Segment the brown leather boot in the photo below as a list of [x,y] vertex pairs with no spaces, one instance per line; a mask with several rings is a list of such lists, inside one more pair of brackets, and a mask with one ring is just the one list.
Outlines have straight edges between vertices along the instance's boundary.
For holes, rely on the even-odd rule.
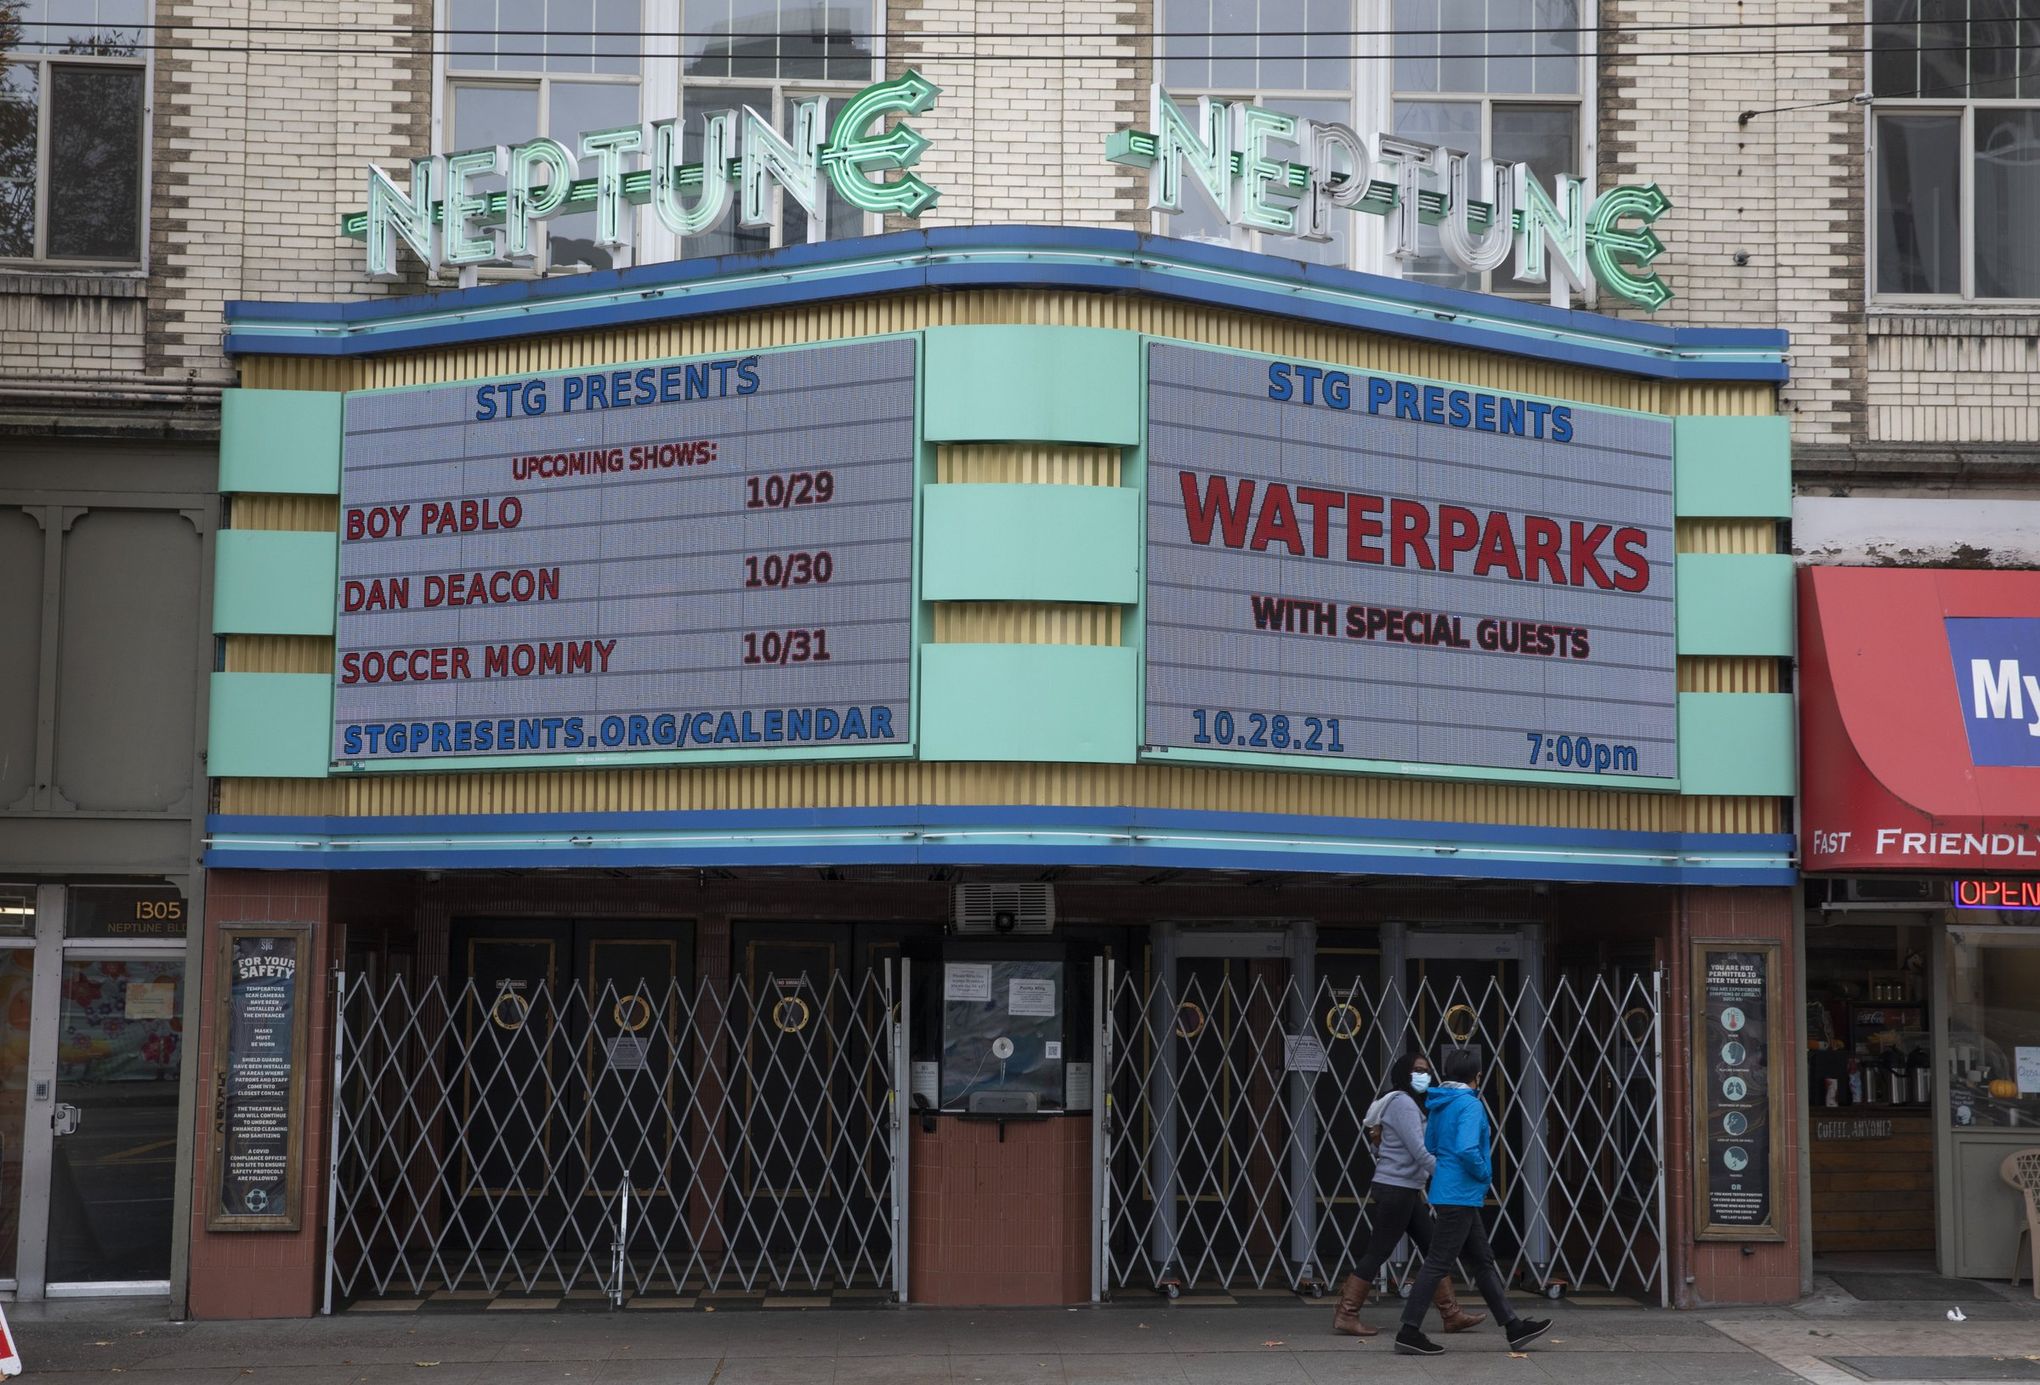
[[1452,1279],[1448,1276],[1440,1281],[1434,1297],[1434,1304],[1441,1315],[1443,1331],[1447,1333],[1462,1332],[1477,1327],[1487,1320],[1487,1314],[1467,1312],[1456,1299]]
[[1378,1330],[1360,1321],[1358,1314],[1370,1295],[1373,1287],[1372,1281],[1362,1279],[1356,1275],[1349,1275],[1343,1283],[1335,1310],[1334,1329],[1336,1334],[1359,1337],[1377,1336]]

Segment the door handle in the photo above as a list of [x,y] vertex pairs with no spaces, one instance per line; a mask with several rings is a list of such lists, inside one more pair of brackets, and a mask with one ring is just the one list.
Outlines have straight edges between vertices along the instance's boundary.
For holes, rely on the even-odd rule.
[[55,1136],[67,1136],[77,1132],[83,1115],[77,1106],[66,1103],[56,1103],[52,1118],[52,1129]]

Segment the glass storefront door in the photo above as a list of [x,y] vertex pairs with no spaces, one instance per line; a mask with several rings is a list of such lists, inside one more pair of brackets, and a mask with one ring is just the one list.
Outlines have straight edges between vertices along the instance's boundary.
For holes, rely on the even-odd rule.
[[2022,1198],[2000,1176],[2006,1156],[2040,1145],[2040,930],[2025,928],[1954,927],[1947,930],[1942,982],[1946,991],[1945,1026],[1938,1035],[1940,1092],[1935,1094],[1938,1119],[1943,1122],[1940,1194],[1940,1256],[1942,1273],[1962,1277],[2006,1278],[2011,1272],[2025,1218]]
[[184,958],[159,952],[151,954],[67,956],[62,963],[46,1277],[52,1285],[168,1280],[170,1271],[182,1035]]

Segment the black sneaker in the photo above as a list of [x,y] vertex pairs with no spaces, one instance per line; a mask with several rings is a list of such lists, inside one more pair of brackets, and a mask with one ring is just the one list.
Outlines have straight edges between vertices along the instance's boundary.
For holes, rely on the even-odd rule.
[[1548,1331],[1552,1324],[1550,1320],[1520,1318],[1509,1324],[1506,1330],[1510,1346],[1514,1350],[1522,1350]]
[[1405,1325],[1400,1328],[1394,1343],[1395,1354],[1418,1356],[1434,1356],[1444,1354],[1444,1348],[1426,1336],[1420,1328]]

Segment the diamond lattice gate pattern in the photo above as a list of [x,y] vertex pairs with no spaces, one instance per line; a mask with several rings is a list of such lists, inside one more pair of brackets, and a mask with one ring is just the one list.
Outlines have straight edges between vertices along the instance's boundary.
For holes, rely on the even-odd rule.
[[902,1279],[896,1216],[903,1178],[894,1101],[905,1065],[893,978],[875,969],[857,980],[800,976],[653,986],[407,985],[343,978],[338,1020],[329,1266],[333,1296],[351,1298],[462,1289],[507,1293],[598,1291],[610,1295],[846,1290],[892,1294]]
[[[1584,1289],[1664,1299],[1660,974],[1608,972],[1533,986],[1502,975],[1370,987],[1284,980],[1280,965],[1184,968],[1174,983],[1122,975],[1111,980],[1098,1042],[1107,1084],[1100,1122],[1106,1163],[1100,1181],[1103,1279],[1106,1289],[1322,1288],[1336,1284],[1366,1247],[1372,1160],[1361,1122],[1394,1057],[1410,1050],[1437,1060],[1456,1046],[1476,1049],[1487,1067],[1481,1091],[1496,1128],[1495,1183],[1486,1218],[1506,1278],[1533,1290]],[[1415,1271],[1405,1242],[1382,1276],[1402,1286]]]

